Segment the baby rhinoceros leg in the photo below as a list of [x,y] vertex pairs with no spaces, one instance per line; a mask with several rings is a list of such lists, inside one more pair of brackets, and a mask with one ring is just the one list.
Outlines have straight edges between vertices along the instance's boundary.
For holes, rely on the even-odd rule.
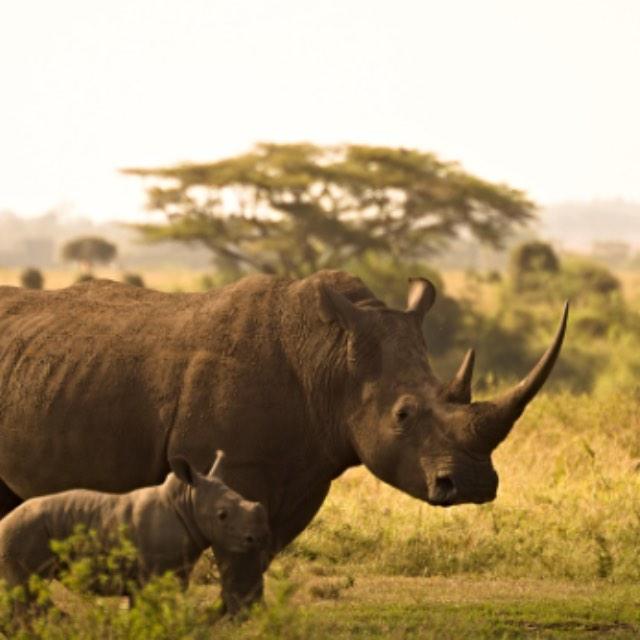
[[56,565],[56,558],[50,548],[50,541],[46,528],[39,518],[30,512],[29,505],[24,504],[13,511],[0,522],[0,578],[5,580],[8,587],[23,586],[27,584],[31,575],[35,574],[45,578],[50,578],[54,576]]
[[[223,588],[222,595],[226,612],[234,613],[262,597],[262,573],[266,564],[264,560],[270,538],[267,513],[263,505],[245,499],[223,482],[220,476],[220,468],[224,453],[218,451],[216,459],[210,471],[205,475],[198,473],[182,458],[172,458],[171,465],[177,477],[190,487],[186,523],[190,529],[200,533],[202,538],[212,547],[222,576]],[[233,580],[229,580],[229,568],[233,564]]]

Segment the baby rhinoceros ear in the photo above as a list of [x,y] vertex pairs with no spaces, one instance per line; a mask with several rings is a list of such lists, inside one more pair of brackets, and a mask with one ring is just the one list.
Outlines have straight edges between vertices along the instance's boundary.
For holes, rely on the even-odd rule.
[[185,483],[192,486],[196,485],[197,472],[183,456],[175,456],[170,459],[169,463],[172,470],[179,479]]

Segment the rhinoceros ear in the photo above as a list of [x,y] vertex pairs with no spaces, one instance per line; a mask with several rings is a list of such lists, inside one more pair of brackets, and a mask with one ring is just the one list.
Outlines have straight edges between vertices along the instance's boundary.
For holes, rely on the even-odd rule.
[[409,278],[409,288],[407,302],[407,307],[406,311],[416,316],[421,323],[424,317],[435,301],[436,295],[436,290],[433,284],[428,280],[424,278]]
[[361,323],[364,312],[353,304],[343,295],[333,289],[322,284],[317,284],[317,296],[319,307],[319,312],[321,319],[325,322],[338,322],[345,330],[353,330]]
[[169,463],[172,470],[180,480],[192,486],[195,485],[197,473],[191,466],[189,462],[183,456],[175,456],[170,459]]

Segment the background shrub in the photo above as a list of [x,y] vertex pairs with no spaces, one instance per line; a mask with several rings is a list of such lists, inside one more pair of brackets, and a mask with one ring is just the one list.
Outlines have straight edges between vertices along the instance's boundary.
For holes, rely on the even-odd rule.
[[29,289],[42,289],[44,285],[44,278],[42,274],[38,269],[34,268],[27,268],[21,272],[20,277],[20,282],[23,287]]

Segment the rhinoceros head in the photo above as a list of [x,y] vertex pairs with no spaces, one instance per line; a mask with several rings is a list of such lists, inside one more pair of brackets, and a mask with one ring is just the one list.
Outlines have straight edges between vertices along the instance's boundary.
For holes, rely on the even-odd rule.
[[356,304],[330,286],[319,286],[320,316],[326,322],[337,323],[345,339],[348,376],[347,410],[344,417],[351,444],[359,458],[376,476],[411,495],[435,505],[446,506],[464,503],[482,503],[495,499],[499,481],[491,459],[492,450],[503,440],[550,373],[561,348],[567,320],[567,306],[552,344],[527,376],[512,389],[490,401],[471,402],[471,383],[474,355],[473,351],[468,352],[454,378],[447,384],[440,383],[431,371],[421,328],[424,316],[434,302],[436,290],[428,280],[417,278],[410,280],[407,308],[403,311],[392,310],[377,302],[360,301]]
[[256,548],[261,548],[268,542],[269,530],[266,511],[260,503],[249,501],[245,499],[226,485],[219,476],[220,466],[224,455],[222,451],[218,451],[212,467],[206,475],[198,472],[183,458],[178,456],[171,459],[170,464],[175,475],[191,488],[191,509],[187,515],[193,518],[193,522],[185,523],[193,530],[200,532],[209,544],[215,543],[230,552],[243,552]]

